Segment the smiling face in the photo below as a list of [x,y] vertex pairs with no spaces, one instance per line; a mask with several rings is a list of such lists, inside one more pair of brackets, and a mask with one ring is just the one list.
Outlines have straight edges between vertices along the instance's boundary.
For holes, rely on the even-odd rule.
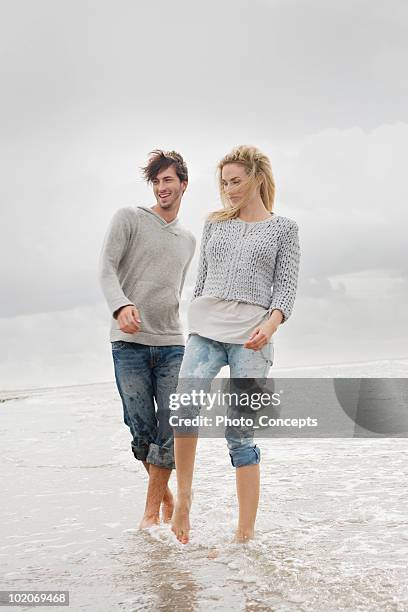
[[223,166],[221,173],[221,187],[225,195],[234,207],[239,203],[242,199],[250,199],[256,192],[256,188],[249,185],[248,182],[249,178],[243,164],[237,163],[228,163]]
[[180,204],[181,198],[187,186],[187,181],[180,181],[173,164],[166,169],[161,171],[152,179],[153,191],[158,205],[161,209],[168,210],[175,208]]

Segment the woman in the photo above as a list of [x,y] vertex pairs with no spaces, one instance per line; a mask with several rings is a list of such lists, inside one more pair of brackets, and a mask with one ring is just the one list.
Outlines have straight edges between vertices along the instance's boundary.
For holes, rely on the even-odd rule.
[[[224,157],[218,165],[219,187],[223,208],[211,214],[204,224],[197,280],[188,313],[189,335],[179,376],[178,392],[185,392],[190,378],[212,380],[223,366],[229,365],[231,378],[251,377],[255,378],[266,377],[273,360],[273,346],[272,337],[279,325],[287,320],[291,314],[296,294],[299,262],[298,226],[294,220],[272,213],[275,191],[270,159],[255,147],[241,145]],[[239,519],[235,537],[236,541],[243,542],[253,537],[259,497],[260,467],[260,452],[252,437],[227,434],[227,441],[232,464],[236,469],[236,483],[239,506]],[[180,542],[187,543],[189,539],[189,514],[192,498],[192,483],[197,437],[179,437],[175,434],[174,443],[177,483],[177,502],[172,521],[172,529]]]

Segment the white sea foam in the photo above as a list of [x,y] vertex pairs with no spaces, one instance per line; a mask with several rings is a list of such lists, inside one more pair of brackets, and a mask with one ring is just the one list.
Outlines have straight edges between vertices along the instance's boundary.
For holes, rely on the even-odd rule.
[[196,463],[191,540],[186,547],[177,541],[168,524],[156,526],[142,532],[136,529],[143,511],[147,480],[143,466],[134,460],[130,450],[130,435],[122,420],[121,405],[113,384],[38,391],[27,397],[3,402],[0,407],[3,489],[0,559],[2,589],[69,589],[73,609],[108,611],[115,609],[130,611],[160,609],[221,610],[274,609],[279,611],[307,609],[348,610],[405,610],[408,604],[406,561],[408,549],[408,498],[407,475],[408,443],[406,439],[260,439],[262,486],[255,539],[243,545],[232,543],[237,516],[234,473],[224,439],[200,439]]

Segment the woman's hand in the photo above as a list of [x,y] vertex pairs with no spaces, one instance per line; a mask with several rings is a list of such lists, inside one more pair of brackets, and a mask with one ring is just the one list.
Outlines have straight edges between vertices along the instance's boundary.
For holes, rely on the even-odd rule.
[[277,328],[268,322],[265,323],[257,327],[251,335],[248,341],[244,345],[245,348],[251,349],[257,351],[259,350],[269,342],[271,337]]
[[264,323],[256,328],[248,340],[244,345],[245,348],[251,349],[256,351],[261,349],[264,345],[268,343],[271,337],[277,330],[283,319],[283,313],[278,309],[273,309],[270,318]]

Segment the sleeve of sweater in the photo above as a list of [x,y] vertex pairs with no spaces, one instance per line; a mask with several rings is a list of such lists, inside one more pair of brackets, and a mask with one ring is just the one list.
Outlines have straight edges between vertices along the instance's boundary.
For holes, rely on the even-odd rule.
[[211,222],[206,219],[203,229],[201,241],[199,260],[198,267],[196,282],[191,301],[198,297],[202,295],[207,274],[207,260],[205,251],[208,240],[210,236],[211,230]]
[[124,293],[121,286],[118,275],[118,267],[127,249],[130,240],[132,229],[128,214],[126,208],[120,208],[114,215],[111,221],[104,239],[99,261],[99,279],[101,288],[111,313],[114,318],[117,310],[123,306],[130,305],[134,305]]
[[288,230],[281,238],[275,264],[271,302],[269,313],[278,308],[283,314],[282,324],[289,318],[292,312],[297,289],[300,255],[298,228],[297,223],[293,220]]
[[186,277],[188,271],[195,252],[196,245],[196,241],[195,237],[191,234],[191,253],[189,258],[183,270],[179,293],[181,295],[184,285]]

